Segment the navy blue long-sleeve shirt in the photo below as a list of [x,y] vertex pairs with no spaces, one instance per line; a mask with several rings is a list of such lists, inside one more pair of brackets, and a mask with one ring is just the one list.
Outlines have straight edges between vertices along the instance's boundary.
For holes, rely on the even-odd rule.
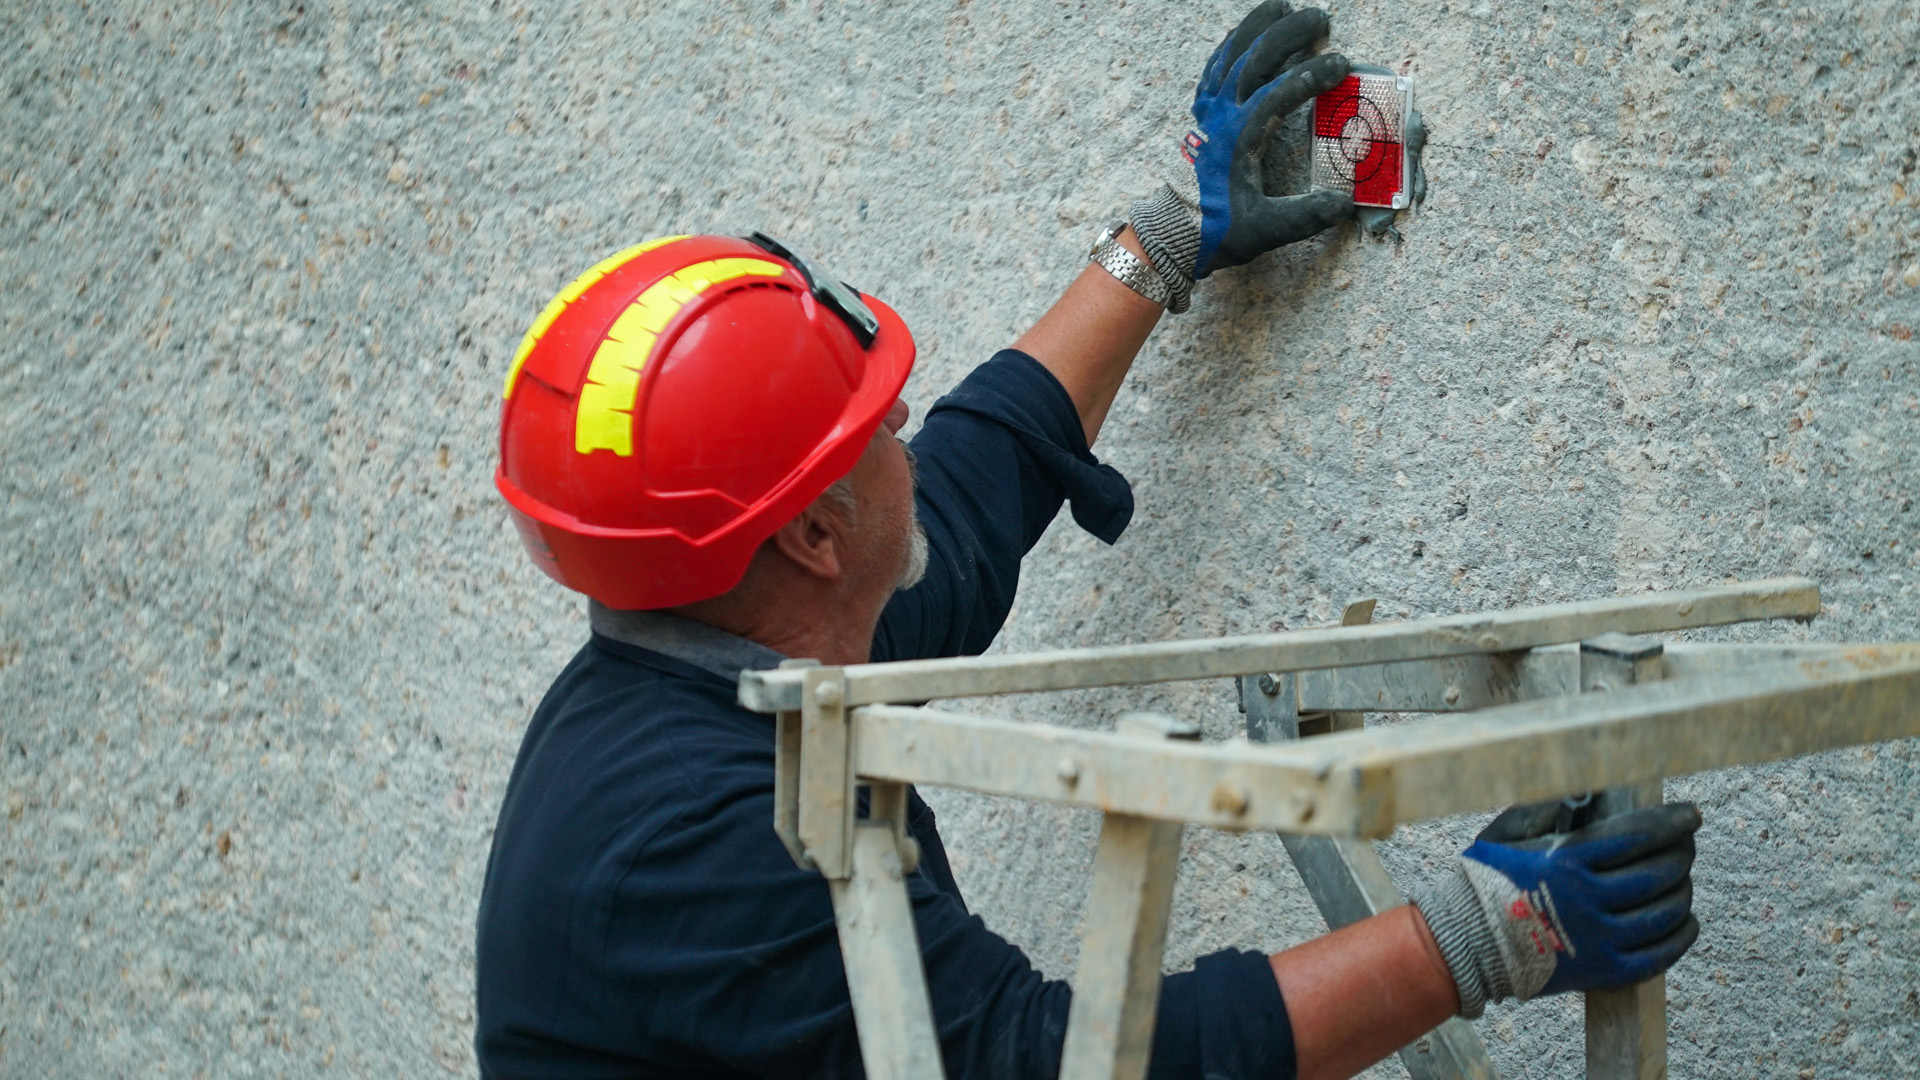
[[[796,866],[773,831],[773,718],[742,710],[735,700],[737,670],[777,664],[773,651],[683,619],[594,610],[595,633],[554,683],[530,723],[500,813],[479,913],[477,1049],[483,1076],[499,1078],[860,1077],[863,1073],[826,879]],[[876,629],[874,660],[979,653],[999,631],[1014,598],[1020,561],[1068,498],[1079,525],[1113,543],[1133,509],[1126,481],[1091,456],[1069,395],[1033,358],[1008,350],[981,366],[930,411],[912,446],[919,461],[917,503],[932,555],[926,579],[893,598]],[[924,855],[908,884],[948,1077],[1052,1080],[1058,1073],[1071,990],[1041,977],[1022,953],[969,913],[950,871],[931,809],[911,795],[909,826]],[[1150,1075],[1156,1080],[1289,1077],[1295,1072],[1291,1026],[1265,956],[1223,951],[1164,981]]]

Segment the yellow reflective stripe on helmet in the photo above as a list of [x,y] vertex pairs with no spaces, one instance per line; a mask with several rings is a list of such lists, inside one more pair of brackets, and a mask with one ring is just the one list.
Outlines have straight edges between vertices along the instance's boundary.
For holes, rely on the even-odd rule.
[[585,454],[597,449],[608,449],[623,457],[630,456],[632,431],[630,413],[615,406],[622,403],[630,410],[633,398],[633,388],[586,383],[581,387],[576,424],[576,451]]
[[631,455],[631,412],[637,393],[639,376],[660,333],[680,308],[714,285],[746,276],[779,276],[786,269],[781,264],[758,258],[726,258],[695,264],[657,282],[640,295],[616,321],[597,351],[576,404],[576,452],[583,454],[606,448],[623,457]]
[[622,250],[596,264],[571,282],[545,307],[522,339],[513,358],[503,386],[503,398],[510,398],[521,370],[535,345],[564,309],[604,276],[637,256],[676,241],[687,239],[685,234],[654,239]]
[[620,385],[637,388],[638,376],[656,340],[653,334],[644,334],[630,341],[606,340],[599,346],[586,376],[591,382],[610,386]]
[[649,290],[620,315],[609,331],[609,337],[624,341],[645,337],[651,338],[661,332],[674,313],[683,305],[685,299],[675,299],[663,291]]

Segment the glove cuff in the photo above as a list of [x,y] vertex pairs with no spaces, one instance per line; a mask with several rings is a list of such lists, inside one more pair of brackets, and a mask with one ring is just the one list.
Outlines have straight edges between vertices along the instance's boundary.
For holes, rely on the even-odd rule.
[[1157,191],[1133,203],[1129,213],[1130,223],[1155,269],[1169,286],[1168,311],[1176,314],[1188,311],[1194,280],[1193,274],[1201,242],[1201,217],[1196,201],[1184,200],[1171,184],[1163,184]]
[[1498,946],[1462,861],[1457,860],[1453,869],[1435,882],[1414,891],[1409,901],[1420,911],[1455,982],[1460,1002],[1459,1016],[1470,1020],[1481,1016],[1488,1002],[1499,998],[1489,985],[1488,970],[1501,968]]

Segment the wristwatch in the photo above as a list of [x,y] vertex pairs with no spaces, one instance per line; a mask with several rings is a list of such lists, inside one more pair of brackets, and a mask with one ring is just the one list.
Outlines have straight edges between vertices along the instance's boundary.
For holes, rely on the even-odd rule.
[[1099,265],[1119,281],[1143,297],[1163,307],[1167,306],[1172,294],[1167,283],[1151,264],[1136,255],[1118,242],[1117,235],[1130,224],[1126,218],[1122,217],[1109,222],[1094,243],[1089,253],[1090,260]]

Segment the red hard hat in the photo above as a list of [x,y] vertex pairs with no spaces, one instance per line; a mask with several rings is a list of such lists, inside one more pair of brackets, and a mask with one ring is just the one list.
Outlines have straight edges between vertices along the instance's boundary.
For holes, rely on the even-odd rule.
[[909,330],[893,310],[832,280],[772,239],[755,234],[753,241],[717,236],[663,238],[618,252],[577,278],[542,312],[522,341],[505,382],[497,483],[531,558],[548,576],[617,610],[660,608],[717,596],[738,584],[758,546],[853,467],[905,383],[916,353]]

